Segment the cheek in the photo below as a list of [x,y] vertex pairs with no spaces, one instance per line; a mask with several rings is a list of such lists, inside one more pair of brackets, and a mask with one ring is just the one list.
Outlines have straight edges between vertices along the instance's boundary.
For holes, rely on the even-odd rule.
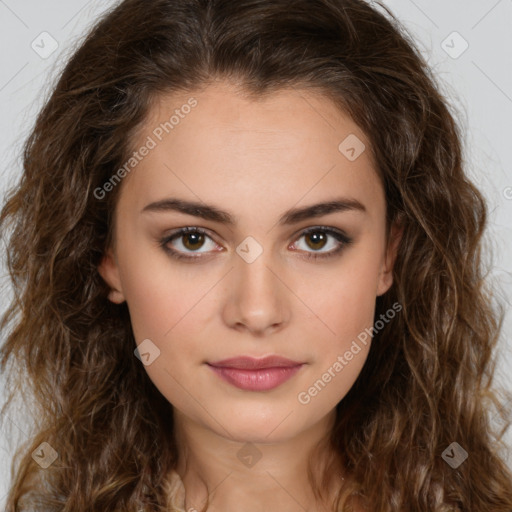
[[199,342],[205,336],[198,316],[205,316],[204,303],[201,299],[212,288],[212,283],[189,279],[182,273],[155,259],[152,262],[131,252],[129,259],[125,257],[122,271],[123,287],[129,308],[131,325],[137,345],[148,339],[152,341],[151,349],[157,356],[144,368],[152,382],[173,406],[186,411],[195,418],[195,409],[190,407],[190,393],[197,394],[197,390],[190,383],[190,372],[194,363],[198,366],[204,354]]
[[[379,269],[377,263],[378,255],[370,253],[363,254],[359,253],[346,261],[334,278],[332,275],[321,291],[319,288],[312,297],[315,311],[321,319],[330,329],[326,331],[329,335],[323,337],[329,347],[342,349],[346,344],[350,345],[351,340],[356,338],[362,332],[373,325],[376,301],[376,292]],[[311,297],[311,291],[307,294]]]
[[329,328],[321,329],[326,334],[316,337],[315,362],[311,373],[302,388],[303,394],[298,397],[301,404],[314,404],[313,407],[332,407],[347,394],[362,370],[371,346],[371,327],[373,326],[376,301],[376,289],[379,270],[378,261],[379,254],[369,251],[364,253],[361,251],[346,259],[334,278],[324,283],[323,292],[318,289],[312,298],[315,310],[322,313],[318,315]]
[[349,392],[364,366],[371,344],[371,328],[373,324],[375,308],[375,298],[371,282],[361,286],[361,279],[366,276],[352,273],[350,277],[332,285],[328,300],[318,306],[322,308],[324,323],[329,326],[324,335],[315,337],[314,362],[302,383],[297,398],[300,405],[315,415],[319,415],[333,408]]
[[176,322],[175,316],[180,304],[175,286],[168,285],[165,276],[159,276],[157,272],[147,270],[147,266],[128,265],[123,280],[123,287],[128,306],[135,339],[139,342],[146,338],[158,340],[163,340],[165,334]]
[[146,244],[136,243],[136,237],[128,233],[123,244],[119,243],[119,253],[124,255],[119,263],[120,275],[124,294],[129,308],[131,321],[135,338],[138,343],[147,338],[154,339],[156,344],[164,344],[176,327],[180,327],[187,322],[189,313],[207,292],[211,286],[210,279],[197,278],[197,270],[194,274],[184,265],[177,265],[162,251]]
[[185,265],[174,265],[163,256],[133,251],[123,261],[122,272],[123,288],[129,309],[132,328],[137,345],[148,339],[156,346],[154,350],[158,355],[151,364],[145,366],[148,375],[160,391],[176,406],[183,398],[183,385],[190,381],[190,372],[193,366],[195,371],[205,358],[208,340],[205,334],[205,324],[211,316],[215,302],[211,299],[215,291],[214,284],[220,278],[210,273],[203,276],[195,270],[188,270]]

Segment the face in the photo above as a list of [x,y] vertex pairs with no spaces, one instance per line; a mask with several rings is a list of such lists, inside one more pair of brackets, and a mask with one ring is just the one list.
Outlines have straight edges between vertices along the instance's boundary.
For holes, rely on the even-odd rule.
[[[116,214],[115,242],[98,269],[112,289],[110,300],[128,304],[134,335],[150,379],[184,419],[235,441],[274,442],[300,434],[332,414],[337,403],[346,395],[364,366],[371,340],[362,334],[373,325],[376,298],[390,288],[396,244],[385,242],[385,193],[370,160],[369,143],[357,125],[319,94],[292,89],[275,92],[263,100],[247,100],[228,84],[219,83],[199,92],[162,97],[149,115],[135,148],[140,156],[123,179]],[[218,361],[246,356],[257,359],[276,355],[293,362],[276,369],[276,362],[267,362],[266,369],[229,368]]]

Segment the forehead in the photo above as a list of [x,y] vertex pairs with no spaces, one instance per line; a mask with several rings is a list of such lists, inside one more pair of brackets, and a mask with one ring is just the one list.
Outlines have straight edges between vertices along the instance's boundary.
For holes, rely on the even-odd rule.
[[257,99],[247,97],[232,85],[219,82],[200,91],[182,92],[160,96],[154,103],[135,140],[134,151],[145,145],[152,146],[123,183],[134,204],[141,208],[150,200],[156,201],[169,195],[215,203],[233,203],[248,211],[251,204],[295,204],[303,198],[307,203],[326,198],[326,194],[359,196],[377,207],[384,206],[383,191],[373,165],[366,136],[347,114],[340,111],[329,99],[314,91],[290,88],[273,92]]

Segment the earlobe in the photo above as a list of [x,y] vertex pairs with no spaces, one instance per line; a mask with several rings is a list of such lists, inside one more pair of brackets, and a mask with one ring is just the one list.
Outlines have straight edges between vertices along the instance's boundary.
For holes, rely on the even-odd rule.
[[393,270],[398,252],[398,250],[403,233],[403,226],[394,222],[391,229],[388,246],[386,252],[384,264],[380,275],[379,284],[377,292],[377,296],[380,296],[387,292],[393,283]]
[[119,275],[119,271],[116,259],[111,248],[109,248],[98,266],[98,271],[105,282],[108,284],[111,289],[108,296],[109,300],[114,303],[119,304],[126,300],[122,291],[121,281]]

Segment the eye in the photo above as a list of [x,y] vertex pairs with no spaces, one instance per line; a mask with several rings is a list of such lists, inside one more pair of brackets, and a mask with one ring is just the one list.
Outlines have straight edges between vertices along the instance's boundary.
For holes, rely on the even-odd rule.
[[[197,253],[201,254],[219,250],[215,248],[217,245],[204,229],[194,227],[185,227],[160,240],[160,246],[172,257],[176,259],[192,260],[202,258],[200,255],[194,256],[189,254]],[[297,240],[306,239],[306,247],[299,248],[300,252],[305,252],[307,258],[325,258],[332,257],[340,253],[347,245],[351,244],[353,240],[340,231],[333,228],[319,226],[309,228],[303,231]],[[207,243],[205,250],[201,251],[198,249],[204,249],[206,240],[210,240],[211,244],[209,248]],[[331,245],[331,249],[326,251],[321,251],[324,247]],[[296,250],[297,241],[291,247]],[[313,252],[309,252],[308,249],[313,249]],[[332,239],[330,245],[328,238]]]
[[[327,227],[318,226],[304,230],[298,240],[304,238],[306,243],[305,244],[306,257],[315,259],[332,257],[337,255],[347,246],[352,243],[353,240],[340,231]],[[319,251],[329,245],[329,238],[332,238],[331,243],[331,250],[328,250],[320,252]],[[313,249],[313,252],[309,252],[308,249]]]
[[[204,252],[209,252],[208,249],[204,251],[198,251],[198,249],[202,248],[206,239],[208,239],[213,242],[213,239],[208,235],[206,231],[200,228],[192,227],[186,227],[159,241],[162,248],[172,256],[177,259],[192,259],[201,258],[201,256],[189,256],[185,254],[188,251],[203,253]],[[168,246],[176,240],[179,242],[175,246],[177,250]]]

